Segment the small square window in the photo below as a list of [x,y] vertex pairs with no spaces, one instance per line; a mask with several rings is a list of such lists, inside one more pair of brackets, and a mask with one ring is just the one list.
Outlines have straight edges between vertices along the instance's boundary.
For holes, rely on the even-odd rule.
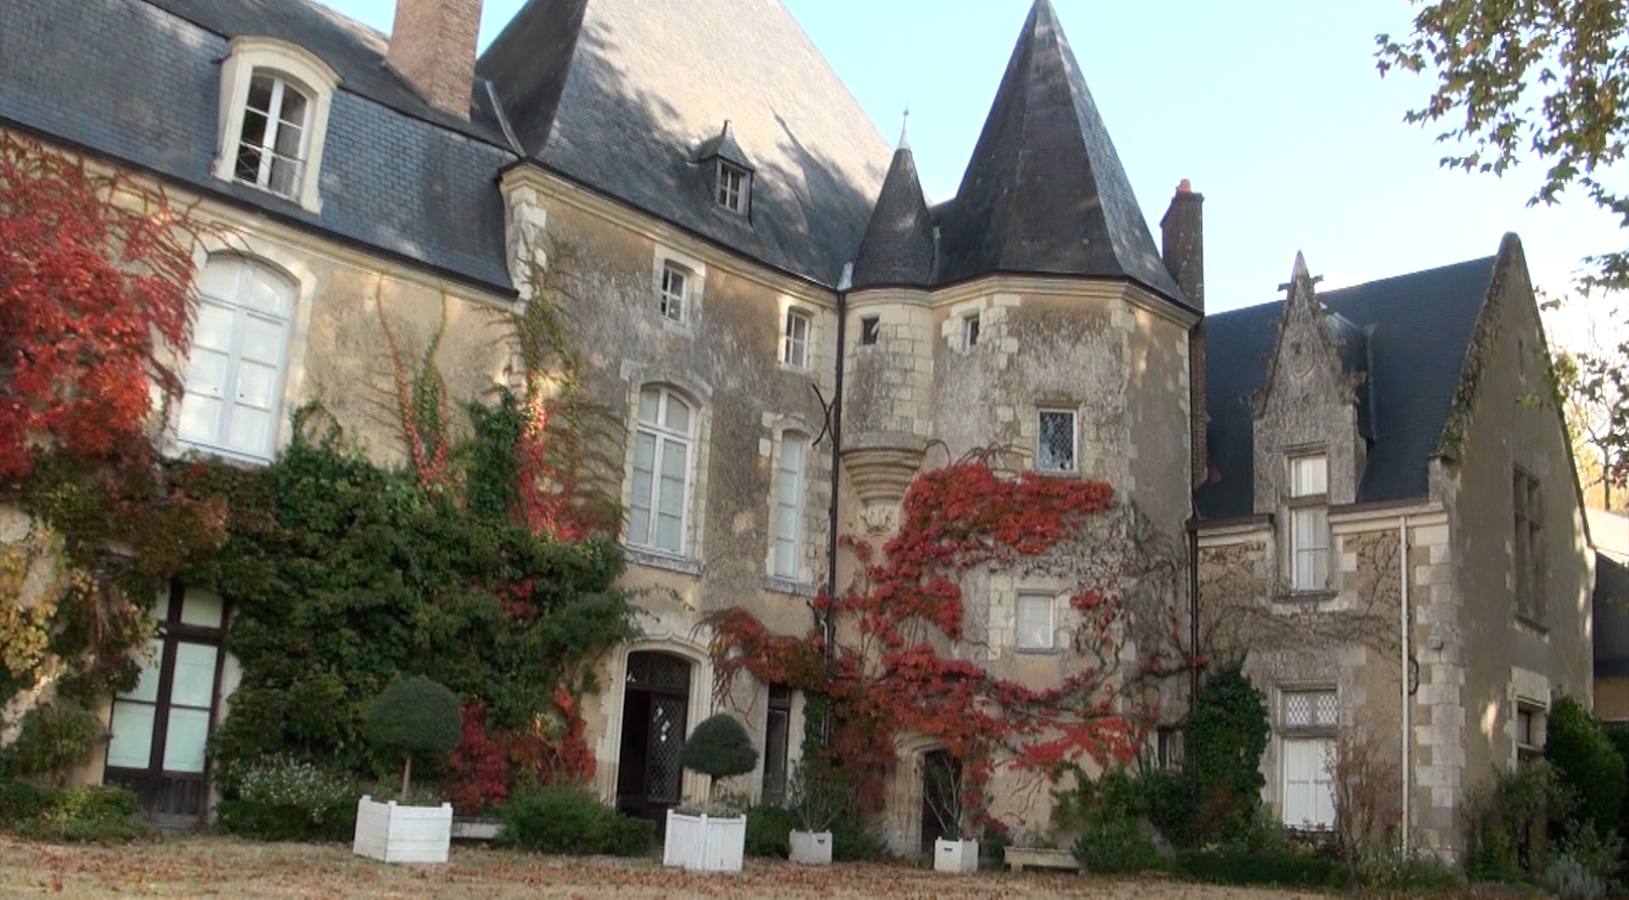
[[1291,497],[1319,496],[1327,493],[1327,457],[1321,454],[1292,457],[1290,462],[1291,472]]
[[732,212],[744,213],[746,209],[750,183],[750,175],[744,170],[726,163],[721,160],[718,165],[716,200],[719,205]]
[[1054,650],[1055,621],[1055,603],[1052,595],[1040,593],[1021,593],[1017,599],[1015,643],[1019,650]]
[[880,331],[880,318],[875,316],[868,316],[861,319],[860,345],[868,346],[877,344]]
[[663,318],[680,324],[685,321],[687,292],[690,279],[688,270],[671,262],[664,264],[661,279],[658,302],[659,313]]
[[963,340],[963,349],[968,352],[978,345],[980,333],[980,317],[976,314],[963,316],[963,326],[962,330]]
[[1334,728],[1338,723],[1338,699],[1335,690],[1299,690],[1282,692],[1282,725],[1287,729]]
[[1036,464],[1038,470],[1045,472],[1064,473],[1076,471],[1076,413],[1072,410],[1040,410],[1038,414],[1038,426]]
[[796,310],[789,310],[786,316],[781,358],[783,363],[796,369],[809,369],[809,342],[811,330],[811,320],[807,314]]

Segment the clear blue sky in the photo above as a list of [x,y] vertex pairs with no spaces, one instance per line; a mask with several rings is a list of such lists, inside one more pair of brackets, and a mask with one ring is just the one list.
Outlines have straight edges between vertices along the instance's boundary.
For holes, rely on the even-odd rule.
[[[1429,83],[1406,75],[1378,76],[1372,54],[1376,32],[1407,33],[1413,6],[1404,0],[1111,3],[1103,0],[1052,0],[1151,226],[1156,226],[1176,183],[1185,176],[1206,196],[1207,306],[1219,310],[1271,300],[1299,249],[1333,287],[1493,254],[1504,231],[1519,232],[1537,281],[1561,292],[1581,256],[1622,246],[1623,233],[1580,195],[1558,208],[1528,209],[1524,203],[1540,170],[1530,164],[1501,179],[1442,170],[1433,133],[1401,123],[1403,112],[1424,97]],[[793,13],[890,142],[898,135],[901,109],[909,105],[911,142],[930,202],[953,196],[1031,1],[1027,0],[785,0]],[[333,6],[383,31],[390,30],[394,0],[326,0]],[[481,41],[484,48],[520,6],[523,0],[485,0]]]

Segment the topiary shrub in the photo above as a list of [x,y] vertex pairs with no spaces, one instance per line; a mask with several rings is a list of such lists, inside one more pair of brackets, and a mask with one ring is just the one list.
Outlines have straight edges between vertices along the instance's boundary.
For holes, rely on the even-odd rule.
[[654,822],[625,816],[602,803],[596,795],[584,788],[564,785],[550,785],[517,792],[496,810],[501,826],[499,841],[503,845],[536,852],[582,855],[591,854],[634,856],[647,852],[654,843]]
[[1615,830],[1622,809],[1626,786],[1625,762],[1601,726],[1585,707],[1571,697],[1561,697],[1554,702],[1548,716],[1545,739],[1545,757],[1555,768],[1561,782],[1573,791],[1580,803],[1576,813],[1581,820],[1593,823],[1598,833],[1607,834]]
[[457,746],[461,735],[461,710],[459,698],[445,686],[425,676],[412,676],[389,685],[370,705],[363,735],[381,753],[401,756],[404,760],[401,794],[404,798],[410,795],[412,763],[415,755],[448,754]]
[[757,763],[758,754],[741,722],[727,713],[718,713],[698,724],[681,748],[680,761],[685,769],[709,776],[709,799],[718,779],[732,777],[752,772]]
[[35,707],[22,717],[18,737],[5,752],[6,766],[12,773],[48,778],[60,785],[70,769],[84,760],[107,733],[100,719],[82,706],[59,698],[53,702]]

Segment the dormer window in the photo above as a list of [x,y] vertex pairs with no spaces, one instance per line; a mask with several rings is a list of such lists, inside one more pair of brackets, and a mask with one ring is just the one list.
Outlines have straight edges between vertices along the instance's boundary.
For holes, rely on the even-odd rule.
[[222,65],[219,103],[218,154],[213,167],[214,178],[249,186],[295,203],[312,213],[320,213],[319,175],[331,102],[338,85],[338,75],[311,51],[278,39],[242,35],[232,40],[230,53]]
[[750,188],[750,172],[719,159],[717,166],[717,183],[716,200],[719,205],[734,213],[746,213]]
[[1292,589],[1298,591],[1320,591],[1327,588],[1329,549],[1327,456],[1320,453],[1295,456],[1289,460],[1290,498],[1290,520],[1289,551]]
[[285,78],[275,74],[258,71],[252,76],[238,144],[235,171],[235,179],[293,200],[298,200],[306,158],[312,103],[306,93]]

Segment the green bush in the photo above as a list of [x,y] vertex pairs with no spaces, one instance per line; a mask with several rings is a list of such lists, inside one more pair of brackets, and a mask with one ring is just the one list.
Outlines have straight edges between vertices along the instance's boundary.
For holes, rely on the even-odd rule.
[[757,806],[747,812],[745,844],[745,855],[753,857],[787,858],[789,854],[789,836],[791,831],[800,828],[797,816],[792,810],[776,806]]
[[1241,845],[1225,845],[1216,848],[1178,851],[1172,865],[1173,873],[1186,879],[1213,884],[1238,885],[1268,885],[1287,888],[1322,889],[1343,889],[1351,883],[1347,866],[1334,858],[1307,850],[1288,847],[1270,850],[1251,850]]
[[1562,697],[1554,701],[1547,720],[1545,740],[1545,757],[1555,768],[1562,782],[1571,789],[1579,800],[1578,817],[1593,823],[1600,833],[1605,834],[1617,827],[1625,796],[1626,782],[1625,762],[1602,727],[1585,707],[1570,697]]
[[1561,900],[1593,900],[1605,896],[1607,886],[1605,881],[1593,873],[1583,864],[1563,852],[1554,857],[1545,868],[1541,881],[1542,888]]
[[1176,847],[1194,847],[1235,840],[1252,827],[1264,781],[1259,766],[1271,731],[1265,698],[1236,665],[1217,671],[1203,683],[1184,731],[1184,758],[1180,776],[1165,776],[1150,792],[1150,818],[1163,835]]
[[681,763],[685,769],[710,776],[714,780],[750,773],[756,766],[758,755],[744,727],[739,720],[727,713],[718,713],[699,723],[684,743],[680,756]]
[[15,823],[34,818],[44,813],[51,805],[54,791],[28,783],[0,778],[0,827],[4,827],[7,823]]
[[1366,854],[1358,859],[1356,867],[1357,883],[1367,891],[1388,894],[1404,892],[1443,892],[1458,885],[1460,881],[1459,873],[1448,864],[1432,856],[1403,855],[1395,850],[1385,852]]
[[25,839],[50,842],[124,843],[156,836],[156,829],[136,817],[138,806],[136,796],[126,789],[109,786],[87,786],[63,790],[47,790],[40,793],[6,791],[7,802],[35,810],[32,816],[16,819],[6,817],[0,820],[17,835]]
[[841,819],[831,824],[833,860],[841,862],[852,861],[869,861],[883,859],[888,855],[886,849],[881,841],[865,822],[857,819]]
[[511,796],[496,812],[502,826],[498,842],[505,845],[536,852],[578,855],[597,854],[634,856],[646,853],[654,845],[654,823],[625,816],[603,804],[595,794],[583,788],[563,785],[551,785],[523,790]]
[[1074,790],[1055,793],[1053,828],[1067,832],[1080,832],[1073,849],[1074,854],[1091,872],[1106,873],[1138,872],[1159,867],[1161,858],[1143,821],[1147,806],[1143,785],[1121,769],[1110,769],[1095,780],[1088,779],[1077,769]]
[[325,771],[310,763],[273,757],[257,765],[237,781],[234,797],[219,802],[217,810],[221,825],[228,832],[257,840],[276,841],[347,841],[353,837],[359,789],[347,779]]
[[1471,880],[1511,882],[1535,880],[1546,870],[1551,854],[1549,827],[1552,822],[1565,822],[1571,815],[1576,803],[1572,792],[1563,784],[1554,767],[1544,760],[1520,763],[1514,771],[1496,771],[1491,780],[1472,792],[1467,803],[1465,869]]
[[35,707],[23,716],[17,738],[5,752],[7,769],[17,774],[61,778],[70,769],[85,759],[106,735],[106,730],[97,716],[79,704],[59,699],[53,702]]
[[421,675],[392,682],[370,705],[363,733],[373,747],[383,753],[403,757],[405,761],[401,793],[406,796],[410,791],[411,769],[414,756],[445,755],[457,747],[461,737],[461,707],[457,695],[440,683]]

